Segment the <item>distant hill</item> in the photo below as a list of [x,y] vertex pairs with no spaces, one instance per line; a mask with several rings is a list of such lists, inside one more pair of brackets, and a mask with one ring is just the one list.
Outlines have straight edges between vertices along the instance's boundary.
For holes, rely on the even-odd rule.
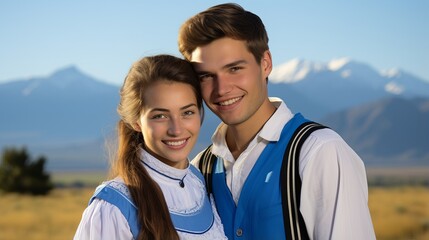
[[106,127],[110,127],[116,119],[116,106],[119,100],[119,88],[94,79],[82,73],[76,67],[69,67],[60,70],[45,78],[35,78],[13,81],[0,85],[0,108],[2,113],[0,119],[0,145],[31,143],[32,145],[70,143],[98,139]]
[[[319,64],[301,60],[293,60],[274,69],[269,82],[269,95],[281,97],[294,112],[302,112],[305,116],[318,121],[324,121],[338,131],[361,154],[365,156],[365,161],[375,165],[427,164],[425,147],[428,141],[424,138],[428,124],[422,115],[427,116],[429,105],[423,99],[429,98],[429,83],[410,74],[395,70],[379,72],[364,64],[355,62],[349,59],[341,59],[327,63]],[[0,84],[0,148],[11,146],[26,146],[33,155],[44,154],[48,159],[48,168],[54,170],[107,168],[108,164],[108,155],[105,145],[106,139],[112,138],[118,118],[116,108],[119,101],[119,86],[111,85],[83,73],[73,65],[59,70],[48,76],[14,80]],[[210,111],[206,110],[206,115],[197,145],[191,155],[192,157],[210,143],[211,136],[219,121]],[[395,142],[397,132],[408,143]],[[424,121],[418,134],[414,127]],[[406,156],[413,156],[412,162],[406,161]]]
[[408,99],[397,97],[392,97],[353,108],[329,115],[320,121],[340,133],[342,136],[365,161],[367,166],[429,166],[429,98],[418,98]]

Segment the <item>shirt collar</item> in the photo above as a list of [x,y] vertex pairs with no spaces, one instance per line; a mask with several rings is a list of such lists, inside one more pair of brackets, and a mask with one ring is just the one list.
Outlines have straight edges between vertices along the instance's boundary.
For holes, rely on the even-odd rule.
[[267,141],[278,141],[280,138],[281,133],[284,126],[293,116],[292,112],[291,111],[281,99],[277,98],[270,98],[270,101],[277,109],[270,119],[267,121],[261,130],[258,134],[258,138],[259,137]]
[[[286,123],[293,117],[293,113],[291,111],[283,101],[279,98],[273,97],[269,97],[270,101],[277,109],[271,117],[256,136],[259,140],[272,141],[277,141],[280,139],[281,131]],[[216,155],[224,158],[229,154],[231,154],[228,149],[225,138],[226,135],[227,125],[221,122],[215,131],[212,137],[212,141],[213,145],[212,152]]]
[[174,178],[182,179],[187,173],[189,168],[189,164],[188,163],[188,167],[184,169],[180,169],[172,167],[162,162],[148,152],[142,148],[140,148],[140,159],[151,168],[163,174],[171,177]]

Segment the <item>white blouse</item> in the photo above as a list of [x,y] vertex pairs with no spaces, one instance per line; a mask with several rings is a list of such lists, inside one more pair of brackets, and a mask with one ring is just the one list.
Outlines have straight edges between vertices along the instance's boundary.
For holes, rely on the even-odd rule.
[[[142,149],[141,158],[145,167],[149,174],[161,188],[168,207],[170,211],[178,213],[191,213],[198,210],[202,207],[203,202],[206,192],[204,184],[192,171],[189,167],[185,169],[179,169],[166,165]],[[74,239],[134,239],[127,221],[123,215],[117,207],[105,201],[96,198],[85,210],[75,235]],[[214,222],[212,227],[206,232],[202,234],[194,234],[178,231],[180,239],[226,239],[220,219],[215,206],[213,198],[211,197],[211,203],[214,216]],[[182,188],[178,179],[183,179],[184,188]]]

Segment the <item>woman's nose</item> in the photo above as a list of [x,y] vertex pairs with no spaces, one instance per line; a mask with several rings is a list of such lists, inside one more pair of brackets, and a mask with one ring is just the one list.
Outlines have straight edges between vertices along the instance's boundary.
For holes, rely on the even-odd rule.
[[168,133],[169,135],[173,136],[177,136],[181,134],[183,130],[183,126],[181,120],[178,118],[172,118],[169,124]]

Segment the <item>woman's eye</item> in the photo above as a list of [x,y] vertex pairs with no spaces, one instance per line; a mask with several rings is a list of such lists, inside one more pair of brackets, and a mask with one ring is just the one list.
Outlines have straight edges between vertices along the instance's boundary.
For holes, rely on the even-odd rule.
[[193,111],[189,111],[191,110],[184,112],[184,115],[187,116],[193,115],[196,113]]
[[153,116],[152,115],[152,119],[160,119],[167,118],[167,116],[162,114],[158,114]]

